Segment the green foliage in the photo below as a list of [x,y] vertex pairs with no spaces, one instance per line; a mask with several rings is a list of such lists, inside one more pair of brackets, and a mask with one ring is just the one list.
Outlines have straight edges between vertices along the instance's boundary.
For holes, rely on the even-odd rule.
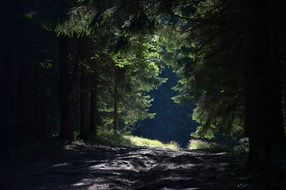
[[68,17],[63,23],[58,23],[55,29],[55,31],[58,35],[62,35],[71,37],[75,37],[79,38],[84,36],[88,36],[92,34],[93,29],[91,26],[95,16],[95,14],[94,10],[90,9],[89,9],[85,6],[80,6],[82,7],[78,7],[74,8],[69,12]]
[[[192,136],[198,138],[217,139],[222,135],[226,138],[233,136],[239,139],[243,134],[243,87],[244,83],[243,76],[244,72],[242,59],[237,57],[237,50],[242,49],[241,44],[234,41],[236,33],[225,33],[223,27],[229,24],[225,14],[235,14],[237,13],[223,12],[226,6],[232,6],[225,2],[217,3],[211,0],[209,0],[191,4],[183,3],[179,6],[173,7],[172,12],[169,16],[162,17],[161,21],[163,25],[162,32],[168,29],[168,34],[162,37],[162,41],[165,51],[164,58],[167,62],[177,73],[180,78],[177,85],[173,89],[178,92],[178,95],[172,98],[176,103],[196,102],[196,108],[193,113],[193,119],[199,124],[197,130]],[[167,35],[176,36],[171,38]]]
[[151,96],[147,93],[159,87],[165,80],[159,77],[162,68],[159,61],[159,54],[157,46],[158,46],[154,36],[150,35],[144,36],[136,36],[132,35],[130,36],[120,37],[114,36],[111,38],[116,38],[114,47],[120,46],[124,43],[127,43],[117,51],[111,51],[109,54],[105,49],[97,50],[93,60],[98,63],[97,69],[99,74],[98,79],[101,83],[98,87],[99,93],[98,95],[99,99],[99,110],[102,114],[102,118],[104,125],[109,126],[112,124],[113,120],[112,116],[113,110],[113,97],[109,94],[113,94],[115,82],[116,83],[118,104],[118,112],[123,128],[124,125],[131,126],[137,122],[145,119],[154,117],[156,113],[149,113],[149,108],[153,100]]

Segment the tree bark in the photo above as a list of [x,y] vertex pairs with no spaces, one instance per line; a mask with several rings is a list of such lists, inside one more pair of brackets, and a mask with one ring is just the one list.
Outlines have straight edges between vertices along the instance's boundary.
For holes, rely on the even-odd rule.
[[90,134],[90,95],[89,80],[87,68],[86,69],[84,65],[81,65],[81,69],[80,88],[80,131],[79,138],[83,139],[84,140],[88,139],[88,138]]
[[97,78],[96,74],[98,74],[94,72],[92,76],[93,76],[92,79],[91,83],[92,83],[91,87],[90,104],[90,131],[92,134],[97,135],[97,127],[98,121],[99,115],[98,117],[97,98]]
[[69,52],[69,46],[68,39],[64,37],[60,37],[59,41],[59,45],[60,77],[60,98],[61,120],[61,127],[59,137],[65,140],[73,140],[74,136],[73,131],[73,124],[72,120],[73,112],[73,103],[74,99],[73,94],[73,90],[71,86],[69,77],[69,58],[68,60]]
[[117,69],[115,65],[114,68],[114,81],[113,102],[113,127],[114,133],[116,133],[118,128],[118,100],[119,102],[118,93],[118,84]]
[[274,3],[273,1],[268,7],[269,17],[268,19],[270,31],[269,32],[271,47],[271,66],[268,70],[271,72],[269,82],[272,104],[270,104],[270,113],[273,120],[272,124],[274,127],[271,135],[273,139],[272,139],[274,144],[285,144],[286,140],[285,133],[283,113],[282,98],[281,72],[282,68],[282,55],[283,41],[285,32],[286,16],[283,6],[284,5],[282,0],[279,0]]
[[282,112],[281,99],[281,92],[278,68],[279,67],[278,44],[276,43],[278,39],[271,38],[271,28],[270,23],[267,19],[270,14],[276,14],[273,12],[269,11],[268,7],[272,4],[269,0],[262,1],[255,1],[249,2],[249,18],[251,23],[248,31],[249,35],[248,40],[249,49],[248,56],[248,61],[246,66],[247,70],[247,79],[245,93],[245,123],[249,137],[250,145],[249,159],[248,162],[251,165],[263,164],[270,159],[272,148],[278,143],[284,141],[285,137]]

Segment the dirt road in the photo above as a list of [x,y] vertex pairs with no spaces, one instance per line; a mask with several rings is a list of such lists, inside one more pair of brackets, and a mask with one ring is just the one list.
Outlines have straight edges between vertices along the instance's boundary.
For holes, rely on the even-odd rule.
[[232,156],[226,153],[215,153],[162,150],[154,149],[113,147],[103,146],[68,145],[63,148],[41,152],[37,152],[32,155],[27,154],[23,151],[21,155],[17,155],[6,153],[1,158],[0,190],[72,190],[76,189],[85,190],[95,190],[116,189],[120,190],[137,189],[147,190],[158,189],[225,189],[229,190],[236,189],[248,189],[243,179],[236,175],[241,163],[237,162]]

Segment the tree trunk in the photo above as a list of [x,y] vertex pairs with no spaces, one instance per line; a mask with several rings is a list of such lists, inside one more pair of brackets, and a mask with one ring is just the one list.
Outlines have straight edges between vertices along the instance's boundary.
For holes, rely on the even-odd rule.
[[97,135],[97,130],[98,118],[97,99],[97,78],[96,73],[93,73],[92,82],[91,80],[92,85],[91,87],[90,104],[90,132],[95,135]]
[[26,62],[26,64],[23,64],[22,71],[22,75],[20,79],[21,99],[21,123],[23,130],[23,131],[28,132],[28,131],[33,132],[35,132],[35,122],[34,101],[34,96],[33,92],[34,80],[35,73],[34,70],[34,66],[32,62]]
[[82,39],[77,39],[77,55],[76,61],[78,65],[80,65],[81,70],[80,77],[80,131],[79,138],[85,140],[87,140],[90,134],[90,80],[88,66],[88,61],[86,61],[90,58],[86,55],[87,51],[89,51],[86,43],[86,39],[80,38]]
[[267,9],[272,3],[267,0],[263,1],[254,1],[249,3],[250,7],[249,12],[251,22],[252,22],[248,31],[249,33],[249,47],[247,68],[247,79],[245,93],[245,123],[250,141],[249,164],[252,165],[262,164],[268,161],[271,155],[271,148],[279,142],[282,142],[285,137],[283,126],[283,122],[281,100],[281,93],[279,75],[277,68],[279,60],[277,53],[279,48],[275,42],[277,39],[270,38],[271,29],[269,23],[268,14],[274,14]]
[[36,133],[35,123],[35,119],[34,90],[35,74],[36,74],[35,60],[33,56],[30,55],[33,54],[29,51],[33,48],[29,38],[29,32],[26,27],[28,26],[22,14],[24,14],[25,10],[23,1],[20,1],[17,7],[19,13],[16,24],[17,25],[15,29],[17,30],[18,34],[16,34],[16,39],[18,36],[17,43],[18,47],[14,47],[18,51],[16,55],[18,64],[20,65],[19,83],[20,103],[20,117],[19,128],[21,135],[30,135],[31,137],[32,133]]
[[89,137],[90,131],[90,97],[89,80],[87,68],[83,65],[81,67],[80,90],[80,131],[79,138],[85,140]]
[[61,128],[60,132],[59,137],[65,140],[73,140],[74,136],[73,131],[73,124],[72,120],[73,112],[73,103],[74,99],[73,95],[73,91],[71,88],[69,76],[69,62],[68,58],[69,54],[69,46],[68,39],[64,37],[60,37],[59,41],[59,45],[60,77],[60,98],[61,120]]
[[114,68],[114,87],[113,91],[114,89],[113,96],[113,127],[114,133],[116,133],[118,128],[118,103],[119,99],[118,98],[118,84],[117,69],[115,65]]
[[269,19],[268,19],[270,31],[269,37],[270,35],[271,51],[271,65],[269,71],[271,72],[269,81],[270,91],[270,98],[272,99],[272,103],[269,110],[273,121],[272,125],[274,126],[271,135],[273,139],[272,140],[274,144],[285,144],[286,141],[283,114],[282,97],[281,75],[282,65],[282,53],[281,51],[283,47],[283,41],[285,32],[286,16],[282,0],[279,0],[275,2],[270,2],[269,7],[268,5]]

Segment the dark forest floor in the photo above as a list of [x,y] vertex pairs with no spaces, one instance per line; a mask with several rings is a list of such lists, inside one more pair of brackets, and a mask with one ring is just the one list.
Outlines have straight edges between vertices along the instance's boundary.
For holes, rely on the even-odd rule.
[[[36,144],[32,147],[19,146],[22,148],[16,149],[8,149],[3,151],[0,157],[0,190],[71,190],[75,189],[88,190],[121,189],[140,189],[144,190],[159,189],[225,189],[229,190],[236,189],[268,189],[266,185],[261,185],[261,188],[256,188],[248,183],[249,179],[244,171],[244,159],[236,157],[224,152],[214,153],[199,151],[175,151],[154,149],[114,147],[94,145],[87,145],[79,143],[75,143],[71,145],[47,147],[46,148]],[[257,184],[262,184],[267,182],[260,182]]]

